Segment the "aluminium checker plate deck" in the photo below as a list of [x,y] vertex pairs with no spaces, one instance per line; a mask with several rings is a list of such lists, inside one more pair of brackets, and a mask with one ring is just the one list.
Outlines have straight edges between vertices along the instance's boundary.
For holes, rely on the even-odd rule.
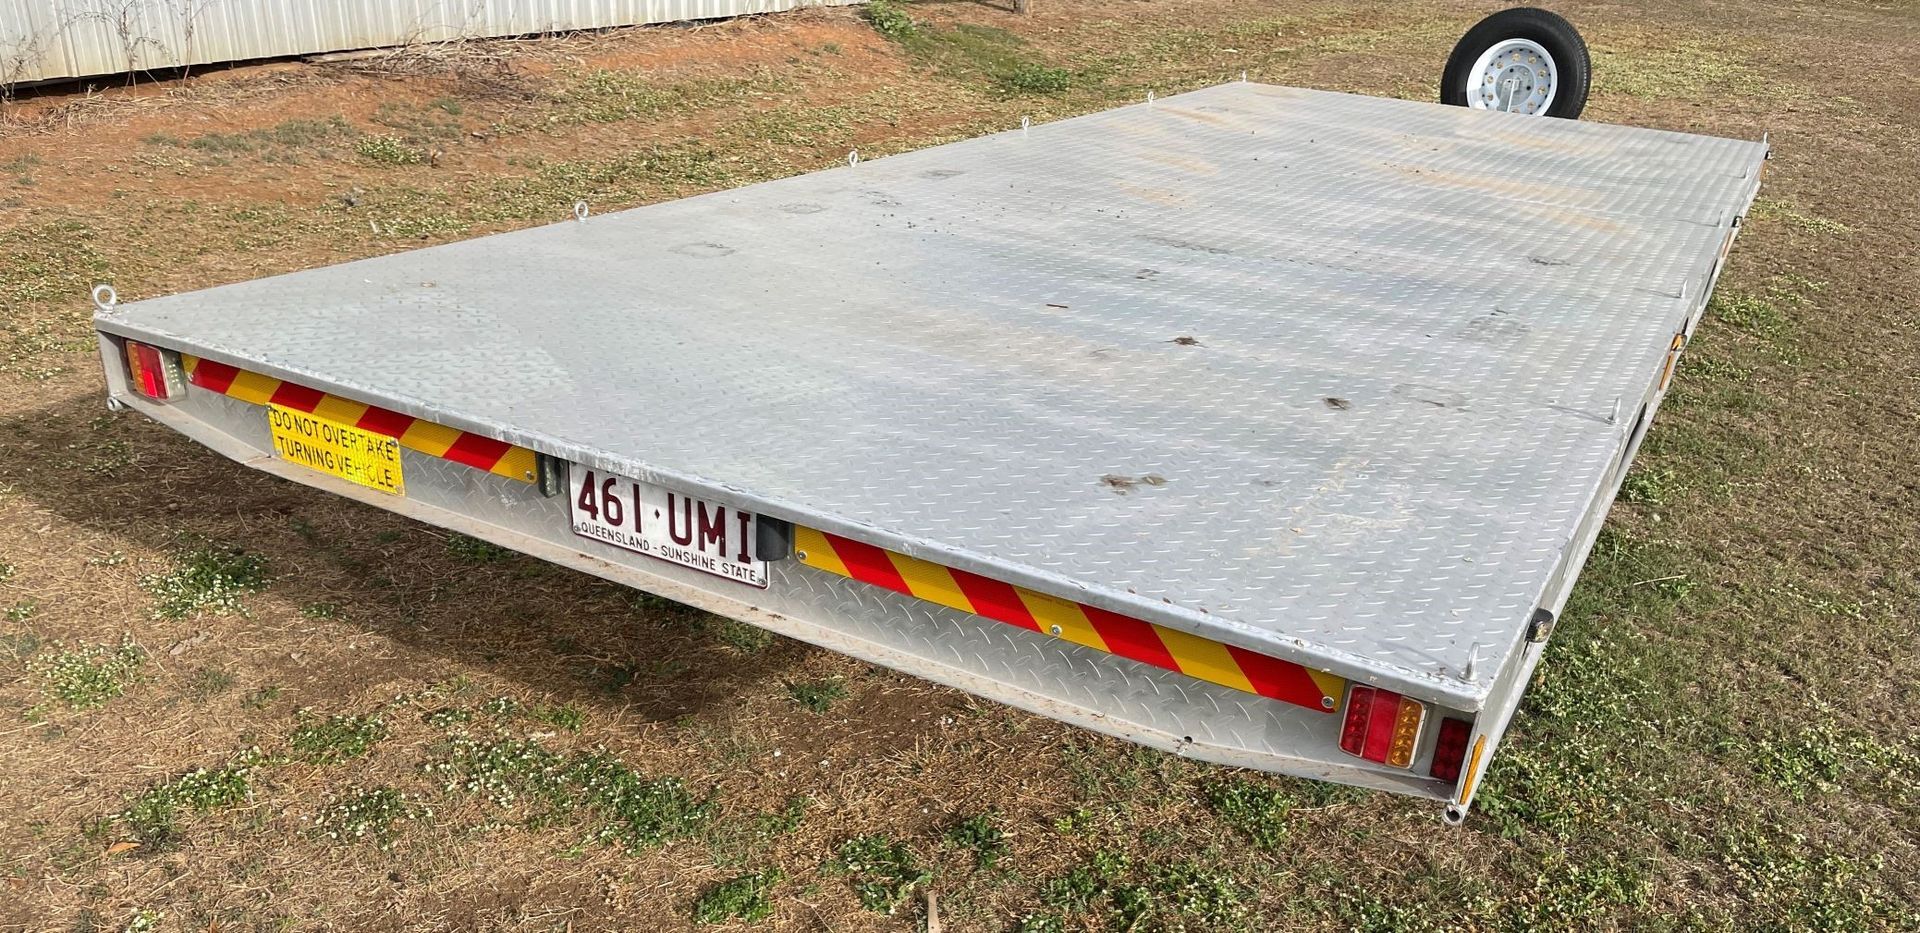
[[1546,606],[1587,545],[1674,350],[1704,305],[1735,226],[1757,191],[1764,144],[1240,83],[834,169],[570,222],[120,306],[99,316],[97,327],[847,537],[1471,711],[1501,702],[1535,608]]

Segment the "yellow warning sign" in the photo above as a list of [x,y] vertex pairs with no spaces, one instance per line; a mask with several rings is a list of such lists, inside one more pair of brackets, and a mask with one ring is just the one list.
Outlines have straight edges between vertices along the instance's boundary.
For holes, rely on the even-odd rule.
[[390,494],[404,496],[400,443],[397,439],[278,405],[268,405],[268,419],[276,458],[303,466]]

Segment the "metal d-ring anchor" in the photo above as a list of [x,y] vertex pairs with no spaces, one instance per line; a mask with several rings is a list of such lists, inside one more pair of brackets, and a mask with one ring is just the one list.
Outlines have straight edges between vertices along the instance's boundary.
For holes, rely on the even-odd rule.
[[1031,117],[1023,115],[1021,122],[1021,129],[1023,137],[1027,135],[1031,124]]
[[850,168],[858,165],[861,159],[859,152],[857,148],[850,151],[847,159],[847,163]]
[[573,215],[576,221],[584,223],[590,215],[590,207],[586,200],[582,199],[575,202],[572,209]]
[[96,285],[91,291],[92,301],[97,310],[104,313],[112,310],[117,304],[117,292],[111,284],[102,283]]

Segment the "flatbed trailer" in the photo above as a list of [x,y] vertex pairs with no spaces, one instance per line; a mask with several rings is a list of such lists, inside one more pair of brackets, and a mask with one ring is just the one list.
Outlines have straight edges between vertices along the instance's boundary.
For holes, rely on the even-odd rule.
[[1462,820],[1755,195],[1768,148],[1758,143],[1239,82],[752,186],[308,271],[100,309],[96,321],[113,406],[136,410],[245,465],[1066,722],[1186,756],[1431,798]]

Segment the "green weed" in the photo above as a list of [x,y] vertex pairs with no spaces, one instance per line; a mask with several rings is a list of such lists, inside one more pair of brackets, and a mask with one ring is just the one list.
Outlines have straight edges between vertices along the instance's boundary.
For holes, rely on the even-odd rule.
[[702,893],[694,904],[693,919],[700,924],[717,923],[737,919],[755,923],[772,915],[771,888],[784,877],[778,869],[769,869],[761,872],[742,875],[717,885]]
[[931,881],[932,874],[905,843],[893,841],[877,834],[851,838],[840,846],[837,858],[828,863],[829,870],[847,875],[861,907],[871,911],[892,914],[915,889]]
[[916,25],[900,4],[894,0],[869,0],[861,12],[877,33],[891,40],[904,43],[914,38],[918,32]]
[[715,634],[722,643],[744,653],[756,653],[769,647],[773,642],[773,634],[764,629],[724,617],[712,616]]
[[1740,365],[1728,359],[1703,354],[1696,350],[1691,350],[1682,360],[1679,371],[1689,380],[1738,384],[1743,385],[1752,379],[1754,372],[1752,367]]
[[381,134],[362,137],[355,142],[355,151],[364,158],[378,164],[393,166],[415,165],[427,162],[428,154],[423,149],[409,144],[395,136]]
[[1506,906],[1506,926],[1522,929],[1560,928],[1578,927],[1619,907],[1644,904],[1650,894],[1652,881],[1647,858],[1619,857],[1613,854],[1573,861],[1555,853],[1543,859],[1534,878],[1531,896],[1516,898]]
[[1184,860],[1173,864],[1151,868],[1146,880],[1136,889],[1115,889],[1115,903],[1124,929],[1138,926],[1141,918],[1172,913],[1199,922],[1201,929],[1215,930],[1237,928],[1244,923],[1253,893],[1249,888],[1225,872],[1196,860]]
[[1031,915],[1021,929],[1058,929],[1053,924],[1063,917],[1093,913],[1107,916],[1106,927],[1114,929],[1236,929],[1244,927],[1254,891],[1222,870],[1195,859],[1137,865],[1123,853],[1099,851],[1089,861],[1041,884],[1040,899],[1047,912]]
[[33,617],[38,611],[38,602],[31,600],[27,600],[15,604],[0,612],[0,619],[10,623],[23,623]]
[[1343,921],[1347,929],[1373,931],[1380,933],[1439,933],[1450,929],[1445,923],[1431,916],[1432,912],[1420,906],[1392,901],[1373,890],[1355,890],[1341,885],[1333,891],[1332,912]]
[[1095,818],[1092,812],[1084,808],[1076,808],[1054,820],[1053,827],[1058,833],[1068,837],[1080,835],[1090,830],[1094,824]]
[[1812,279],[1797,273],[1783,273],[1773,277],[1768,287],[1769,293],[1794,293],[1804,298],[1825,291],[1828,286],[1827,282]]
[[995,76],[994,81],[1005,92],[1015,94],[1057,94],[1070,89],[1073,84],[1073,74],[1066,69],[1048,67],[1030,63],[1017,66],[1011,70]]
[[154,613],[157,618],[178,620],[202,613],[219,615],[244,612],[243,597],[266,589],[270,578],[267,561],[236,547],[203,546],[184,555],[178,568],[167,573],[145,576],[140,581],[157,602]]
[[450,729],[470,722],[475,714],[470,710],[458,707],[445,707],[424,713],[422,719],[427,724],[443,730]]
[[1721,320],[1740,329],[1763,336],[1774,335],[1784,330],[1787,324],[1787,318],[1776,305],[1758,296],[1738,293],[1727,290],[1722,290],[1710,300],[1709,312]]
[[430,814],[429,810],[408,801],[405,795],[393,788],[384,786],[366,790],[357,789],[344,797],[333,799],[314,816],[314,834],[336,841],[372,841],[381,850],[391,850],[398,834],[398,825],[403,821]]
[[252,777],[264,760],[257,749],[249,749],[227,764],[215,769],[196,768],[174,779],[154,786],[135,799],[114,817],[127,826],[137,841],[150,849],[170,845],[178,836],[177,820],[184,814],[209,812],[242,803],[250,798]]
[[50,700],[71,709],[86,709],[96,707],[122,695],[136,679],[147,658],[146,652],[129,637],[124,637],[119,645],[112,649],[96,646],[73,649],[37,659],[33,665],[43,679],[42,691]]
[[1075,87],[1075,75],[1067,69],[1047,66],[1032,59],[1023,38],[1004,29],[963,23],[946,30],[914,22],[894,0],[867,3],[864,14],[876,31],[943,73],[960,79],[981,79],[1005,95],[1058,94]]
[[[1829,236],[1836,236],[1852,232],[1852,228],[1837,221],[1801,212],[1784,201],[1762,197],[1755,199],[1750,210],[1751,216],[1758,219],[1775,220],[1804,231]],[[1798,276],[1801,281],[1808,281]]]
[[365,716],[335,715],[322,720],[304,722],[289,735],[289,745],[295,758],[314,764],[326,765],[361,757],[390,734],[384,720],[377,715],[370,714]]
[[1622,482],[1620,497],[1624,502],[1656,506],[1665,504],[1673,497],[1678,487],[1675,471],[1670,468],[1640,467],[1629,472]]
[[584,716],[578,708],[568,705],[553,707],[538,705],[528,710],[531,717],[570,732],[579,732],[584,723]]
[[135,911],[123,929],[123,933],[151,933],[160,929],[160,925],[165,916],[162,912],[149,908],[142,908]]
[[1719,852],[1741,895],[1771,917],[1770,929],[1787,930],[1845,931],[1909,927],[1915,919],[1910,906],[1903,908],[1899,897],[1888,897],[1880,886],[1883,863],[1881,857],[1853,858],[1824,847],[1811,848],[1802,835],[1739,828],[1718,841]]
[[[479,713],[497,719],[505,719],[518,716],[523,716],[576,733],[584,723],[584,715],[578,708],[569,705],[551,706],[542,704],[526,705],[508,696],[496,696],[483,703],[479,709]],[[465,722],[471,716],[463,711],[459,722]]]
[[496,718],[508,718],[519,714],[526,708],[518,700],[504,695],[493,697],[481,704],[478,710],[481,714]]
[[1867,620],[1866,607],[1858,600],[1797,585],[1787,581],[1772,591],[1783,597],[1806,607],[1823,616],[1861,621]]
[[994,823],[993,818],[987,814],[979,814],[958,821],[944,833],[943,838],[950,845],[973,853],[976,868],[989,869],[1008,852],[1004,834]]
[[1846,733],[1827,723],[1821,723],[1787,734],[1766,737],[1752,743],[1750,753],[1755,769],[1762,777],[1796,801],[1803,801],[1835,791],[1844,777],[1854,769],[1870,772],[1877,778],[1897,777],[1901,767],[1901,753],[1866,736]]
[[711,818],[711,802],[695,798],[677,778],[647,778],[607,752],[562,755],[529,740],[502,739],[486,742],[458,738],[452,742],[448,758],[429,766],[429,771],[444,778],[447,788],[485,796],[501,807],[525,807],[530,825],[545,825],[569,817],[588,816],[597,824],[588,835],[591,840],[638,851],[693,832]]
[[1099,899],[1106,895],[1130,867],[1131,860],[1124,854],[1102,851],[1094,854],[1092,859],[1044,882],[1039,889],[1040,900],[1045,906],[1068,913],[1080,913],[1091,909]]
[[1278,788],[1245,780],[1222,780],[1206,786],[1203,795],[1208,805],[1223,822],[1252,839],[1260,848],[1270,851],[1279,851],[1289,834],[1288,817],[1295,805],[1293,799]]
[[81,449],[91,451],[94,455],[83,464],[83,469],[88,473],[101,476],[116,476],[128,467],[138,462],[139,456],[130,443],[120,439],[106,439],[83,445]]
[[771,837],[791,833],[798,829],[808,809],[809,801],[807,797],[797,795],[788,799],[782,810],[759,814],[755,819],[756,830],[763,837]]
[[835,677],[822,680],[794,682],[788,684],[789,694],[795,702],[807,709],[816,713],[826,713],[833,703],[846,697],[847,691],[842,678]]

